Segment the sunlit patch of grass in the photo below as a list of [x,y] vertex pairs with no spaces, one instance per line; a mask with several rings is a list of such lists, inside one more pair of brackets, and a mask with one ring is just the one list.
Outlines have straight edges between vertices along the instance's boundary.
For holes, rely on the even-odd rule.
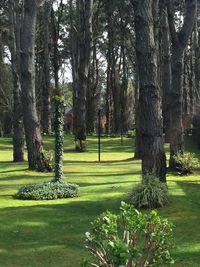
[[[88,151],[84,153],[74,152],[74,146],[73,137],[68,135],[65,139],[64,168],[65,181],[79,184],[81,191],[80,198],[45,201],[23,201],[14,199],[13,196],[22,185],[43,182],[52,179],[53,174],[28,171],[27,162],[21,163],[12,163],[12,142],[10,138],[0,138],[0,145],[1,149],[0,157],[0,266],[37,267],[79,267],[81,258],[88,255],[84,247],[84,233],[89,230],[91,221],[102,212],[106,210],[118,211],[120,202],[133,186],[141,180],[141,168],[139,160],[133,160],[133,139],[125,138],[122,146],[119,138],[102,138],[101,155],[102,162],[98,163],[98,143],[95,137],[88,137]],[[200,225],[199,221],[200,215],[200,175],[198,169],[193,176],[180,176],[173,174],[168,174],[167,178],[171,199],[169,205],[159,210],[162,215],[174,223],[175,245],[172,253],[176,261],[175,266],[200,266]],[[53,150],[53,137],[45,136],[45,148]],[[191,142],[188,149],[195,150]],[[200,154],[195,151],[200,159]]]

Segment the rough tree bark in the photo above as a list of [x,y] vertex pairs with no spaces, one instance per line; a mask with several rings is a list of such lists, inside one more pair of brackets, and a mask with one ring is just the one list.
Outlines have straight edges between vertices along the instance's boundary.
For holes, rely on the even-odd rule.
[[56,13],[52,7],[51,10],[51,29],[52,33],[53,49],[53,56],[52,60],[53,66],[54,79],[55,87],[55,95],[61,95],[60,89],[59,86],[59,75],[60,63],[60,59],[58,47],[58,44],[60,32],[60,25],[63,13],[63,11],[64,5],[62,0],[59,3],[58,9],[57,12],[57,16],[56,18]]
[[112,55],[113,47],[113,41],[114,43],[113,36],[113,7],[112,2],[113,1],[109,0],[107,2],[107,9],[106,13],[107,17],[107,24],[108,42],[107,61],[107,66],[106,85],[106,103],[105,107],[106,115],[106,134],[109,134],[111,130],[111,104],[112,82],[112,57],[115,55]]
[[49,170],[49,166],[44,157],[42,139],[38,117],[36,108],[35,85],[35,64],[34,60],[35,58],[35,34],[36,18],[37,4],[37,0],[25,0],[24,3],[23,17],[22,21],[21,38],[21,76],[22,96],[23,112],[25,132],[28,155],[29,168],[34,170],[43,171]]
[[49,134],[52,132],[51,121],[51,101],[50,96],[51,98],[50,71],[50,42],[49,37],[50,33],[49,28],[49,22],[52,6],[52,1],[47,1],[44,3],[43,10],[43,50],[44,48],[43,55],[44,55],[43,60],[43,78],[42,99],[42,114],[41,118],[42,124],[42,128],[43,132]]
[[[195,63],[194,67],[195,75],[195,92],[194,111],[194,117],[193,122],[195,133],[194,131],[195,140],[198,146],[199,149],[200,147],[200,103],[200,24],[199,20],[196,19],[194,31],[194,41],[195,59]],[[200,3],[198,3],[197,16],[198,18],[200,15]]]
[[10,25],[9,30],[9,47],[11,55],[11,63],[13,78],[13,100],[14,104],[13,111],[13,162],[20,162],[24,161],[24,134],[23,117],[21,97],[21,93],[20,70],[20,22],[19,17],[20,19],[19,8],[19,2],[11,0],[9,2],[9,21]]
[[135,88],[135,122],[135,149],[134,158],[137,159],[141,159],[142,157],[142,139],[140,131],[140,125],[139,118],[140,120],[139,111],[139,87],[140,89],[139,80],[139,74],[138,65],[136,61],[136,71]]
[[[72,61],[73,85],[73,119],[74,119],[73,123],[76,146],[76,150],[83,152],[86,148],[86,95],[88,80],[89,69],[91,56],[92,32],[93,1],[94,0],[82,0],[76,2],[76,12],[77,24],[74,24],[74,20],[75,19],[71,18],[71,28],[73,41],[73,47],[71,47]],[[72,2],[71,4],[71,10],[72,8]]]
[[185,6],[186,10],[185,12],[184,21],[181,29],[178,33],[175,27],[173,7],[172,0],[168,0],[168,17],[170,33],[171,34],[172,46],[171,64],[172,72],[172,81],[170,95],[170,157],[169,166],[171,170],[176,170],[176,163],[173,156],[179,152],[183,152],[183,124],[182,119],[183,109],[182,105],[183,101],[183,63],[184,53],[193,28],[197,5],[197,0],[185,0]]
[[168,19],[167,13],[166,0],[160,2],[160,24],[161,54],[161,64],[160,68],[161,72],[161,83],[162,103],[163,125],[165,136],[165,142],[169,143],[170,129],[170,101],[169,96],[171,88],[171,48],[170,37]]
[[94,3],[94,13],[92,21],[93,28],[92,32],[93,38],[92,36],[91,48],[92,46],[91,53],[91,61],[89,69],[88,82],[87,90],[86,105],[86,125],[87,133],[91,133],[94,132],[95,119],[97,118],[97,109],[98,109],[100,105],[99,101],[100,99],[99,78],[99,61],[97,57],[98,50],[98,46],[99,24],[99,19],[100,5],[101,1],[97,0],[99,1],[96,1],[96,6]]
[[139,130],[141,134],[143,151],[142,156],[142,169],[143,175],[146,173],[154,173],[162,182],[166,182],[166,159],[163,144],[162,119],[161,100],[159,86],[158,87],[156,48],[154,40],[153,22],[152,13],[152,1],[146,0],[135,0],[137,1],[132,1],[135,12],[135,22],[136,44],[136,53],[138,65],[140,93],[139,98],[139,106],[140,126]]

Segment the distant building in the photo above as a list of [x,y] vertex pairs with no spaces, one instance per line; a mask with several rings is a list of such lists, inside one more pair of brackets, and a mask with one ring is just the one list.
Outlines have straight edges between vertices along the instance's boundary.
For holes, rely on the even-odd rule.
[[[64,130],[67,132],[72,132],[73,130],[73,108],[71,107],[65,107],[64,124]],[[104,132],[106,125],[106,116],[103,112],[101,115],[100,124],[101,124],[101,128]],[[95,125],[96,131],[98,127],[98,121],[96,118]]]

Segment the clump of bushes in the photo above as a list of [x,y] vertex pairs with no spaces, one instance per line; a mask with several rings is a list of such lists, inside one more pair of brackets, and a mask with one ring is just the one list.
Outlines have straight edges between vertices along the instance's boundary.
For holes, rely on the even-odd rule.
[[79,193],[79,187],[75,184],[70,184],[63,182],[65,181],[54,182],[56,181],[53,181],[49,182],[45,182],[41,184],[36,184],[26,185],[20,188],[20,189],[16,195],[16,198],[24,200],[50,200],[64,198],[70,198],[77,197]]
[[158,178],[151,174],[146,174],[142,179],[142,183],[135,186],[129,194],[127,200],[130,203],[136,208],[140,209],[142,208],[146,209],[151,208],[157,208],[162,207],[168,203],[169,201],[169,197],[167,185],[164,183],[160,182]]
[[129,267],[138,266],[142,267],[146,266],[161,266],[161,264],[169,264],[173,263],[173,259],[171,258],[169,250],[173,244],[172,225],[167,220],[160,217],[156,211],[152,211],[148,214],[144,214],[133,208],[133,206],[122,202],[119,215],[116,215],[108,211],[100,215],[92,224],[92,231],[86,233],[86,247],[94,257],[94,263],[89,263],[85,258],[82,263],[82,267],[90,266],[97,266],[95,267],[106,266],[113,267],[120,266]]
[[194,153],[186,152],[182,153],[180,152],[175,155],[174,154],[174,159],[176,163],[176,168],[178,172],[182,175],[190,174],[193,173],[194,169],[199,167],[200,165],[199,160],[196,158]]

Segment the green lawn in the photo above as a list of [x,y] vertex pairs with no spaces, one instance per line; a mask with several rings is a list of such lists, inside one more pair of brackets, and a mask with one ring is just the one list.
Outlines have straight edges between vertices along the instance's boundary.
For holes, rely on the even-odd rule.
[[[123,147],[120,143],[120,139],[102,139],[102,163],[97,163],[97,140],[93,137],[88,139],[88,145],[89,151],[85,153],[78,153],[73,151],[73,138],[68,135],[65,139],[64,170],[66,181],[79,184],[81,189],[81,194],[80,198],[48,201],[22,201],[13,199],[13,196],[21,185],[51,180],[53,173],[46,174],[28,171],[27,162],[20,164],[12,163],[12,143],[10,138],[0,138],[0,267],[79,267],[81,258],[88,255],[84,247],[84,234],[90,227],[90,221],[106,209],[117,211],[121,200],[131,187],[140,180],[140,162],[133,159],[133,139],[125,139]],[[167,177],[171,198],[170,204],[158,212],[174,223],[175,246],[172,253],[176,261],[175,266],[191,266],[196,267],[200,266],[200,171],[194,176],[182,176],[168,175]],[[46,137],[45,142],[47,146],[52,148],[52,138]]]

